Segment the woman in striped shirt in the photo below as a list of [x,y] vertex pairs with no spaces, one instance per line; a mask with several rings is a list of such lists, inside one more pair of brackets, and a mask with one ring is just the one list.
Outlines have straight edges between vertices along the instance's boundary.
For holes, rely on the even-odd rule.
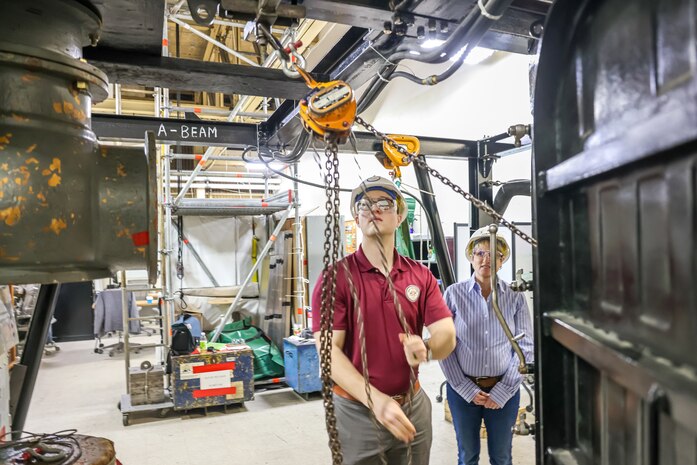
[[[475,272],[468,280],[454,284],[445,291],[444,298],[453,315],[456,330],[457,342],[456,348],[449,357],[440,362],[448,382],[447,399],[452,414],[458,445],[458,465],[477,465],[479,461],[480,445],[480,426],[483,419],[487,430],[487,444],[491,465],[511,465],[512,431],[519,407],[522,376],[518,371],[519,361],[511,346],[492,309],[490,280],[492,271],[488,226],[474,232],[467,245],[466,252]],[[511,290],[508,284],[498,278],[497,289],[499,306],[512,333],[526,335],[518,342],[528,362],[533,362],[533,331],[530,314],[523,294]],[[496,272],[510,256],[510,247],[502,236],[497,235],[496,262]]]

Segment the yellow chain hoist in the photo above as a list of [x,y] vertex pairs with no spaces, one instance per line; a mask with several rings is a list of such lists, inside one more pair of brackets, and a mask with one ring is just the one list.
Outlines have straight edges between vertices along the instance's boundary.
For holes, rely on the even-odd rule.
[[339,80],[324,82],[317,82],[305,70],[298,66],[296,70],[312,90],[310,94],[300,102],[299,113],[306,128],[326,140],[334,138],[339,145],[346,142],[349,136],[356,117],[356,102],[353,91],[346,82]]
[[[383,141],[383,152],[376,153],[376,157],[387,170],[392,170],[394,178],[401,179],[401,172],[400,167],[408,166],[411,162],[409,158],[404,155],[392,145],[386,141]],[[419,155],[420,149],[420,142],[418,138],[414,136],[402,135],[393,135],[391,134],[386,136],[404,148],[415,157]]]

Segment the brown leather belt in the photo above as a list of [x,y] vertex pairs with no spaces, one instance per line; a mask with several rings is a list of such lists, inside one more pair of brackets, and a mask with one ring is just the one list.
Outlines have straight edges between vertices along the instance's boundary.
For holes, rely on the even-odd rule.
[[[358,400],[338,385],[335,384],[333,387],[333,393],[338,396],[351,401],[358,402]],[[391,396],[400,406],[405,404],[409,399],[409,392],[392,396]],[[414,384],[414,396],[418,393],[420,389],[420,384],[418,380]]]
[[490,389],[494,387],[502,378],[502,376],[490,377],[475,377],[467,375],[465,376],[475,383],[476,385],[482,389]]

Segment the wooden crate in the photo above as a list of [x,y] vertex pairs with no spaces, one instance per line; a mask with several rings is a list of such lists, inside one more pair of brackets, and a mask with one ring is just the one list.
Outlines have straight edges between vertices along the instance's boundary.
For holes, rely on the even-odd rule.
[[185,355],[172,357],[171,388],[175,410],[187,410],[197,408],[238,403],[253,399],[254,393],[254,382],[253,353],[251,348],[246,345],[239,345],[228,348],[229,350],[212,353]]

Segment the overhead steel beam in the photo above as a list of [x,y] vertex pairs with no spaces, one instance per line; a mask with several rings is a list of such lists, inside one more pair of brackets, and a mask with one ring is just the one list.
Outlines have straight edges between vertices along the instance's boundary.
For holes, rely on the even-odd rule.
[[[233,148],[243,148],[257,145],[257,131],[259,126],[255,124],[205,121],[206,120],[193,121],[168,118],[138,117],[131,116],[94,114],[92,118],[92,128],[99,139],[133,140],[142,141],[145,131],[153,131],[158,142],[185,145],[208,146],[219,146]],[[419,137],[422,153],[431,157],[448,157],[467,158],[476,156],[477,141],[427,137]],[[377,152],[382,150],[382,142],[369,133],[363,132],[355,132],[356,140],[356,149],[360,152]],[[510,144],[488,143],[490,153],[508,148]],[[353,151],[352,145],[348,143],[342,146],[344,151]],[[200,159],[200,156],[190,155],[191,158]]]
[[[308,91],[306,84],[301,80],[289,78],[279,69],[202,61],[109,51],[94,49],[86,49],[86,60],[107,74],[110,82],[151,87],[160,87],[179,90],[215,92],[279,98],[296,100],[305,96]],[[326,76],[314,75],[317,80],[326,80]]]
[[[96,49],[110,49],[126,51],[137,54],[141,53],[157,56],[161,54],[162,40],[162,33],[164,22],[165,0],[149,0],[145,1],[123,0],[91,0],[83,3],[91,3],[99,12],[102,19],[102,25]],[[91,50],[88,46],[84,51]]]
[[241,148],[257,145],[257,126],[253,124],[221,122],[213,122],[201,120],[195,121],[161,118],[106,115],[94,114],[92,118],[92,129],[99,139],[135,140],[142,141],[145,131],[153,131],[158,142],[173,144],[201,146],[215,146],[235,148]]

